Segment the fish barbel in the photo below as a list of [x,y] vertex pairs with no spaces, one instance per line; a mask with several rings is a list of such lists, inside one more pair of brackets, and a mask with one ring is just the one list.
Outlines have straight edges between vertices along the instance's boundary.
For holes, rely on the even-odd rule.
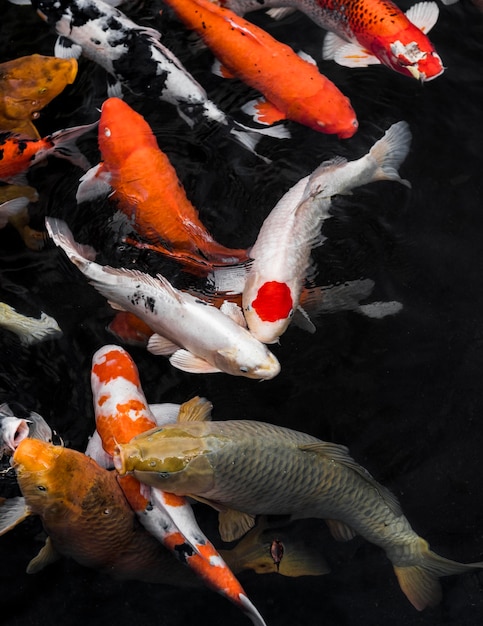
[[115,465],[120,473],[132,472],[141,481],[178,494],[189,495],[209,504],[219,511],[220,534],[224,540],[235,539],[252,527],[256,515],[288,515],[291,519],[312,518],[326,519],[334,537],[348,539],[357,534],[382,548],[392,563],[401,588],[413,605],[419,610],[438,603],[441,596],[439,576],[472,571],[483,567],[483,563],[462,564],[440,557],[429,549],[428,543],[413,530],[394,495],[351,458],[346,447],[323,441],[304,433],[270,424],[247,420],[207,421],[206,399],[195,398],[181,407],[177,424],[169,424],[135,438],[128,444],[117,446],[114,458]]

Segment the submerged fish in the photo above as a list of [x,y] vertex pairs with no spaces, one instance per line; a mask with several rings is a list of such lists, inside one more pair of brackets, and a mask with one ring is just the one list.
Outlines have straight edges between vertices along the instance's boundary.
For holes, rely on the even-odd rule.
[[321,228],[324,221],[330,217],[333,196],[350,192],[354,188],[377,180],[393,180],[408,185],[398,174],[397,169],[408,153],[412,135],[406,122],[399,122],[391,127],[380,140],[376,142],[367,154],[357,160],[347,161],[341,157],[323,163],[310,175],[303,178],[284,195],[266,218],[249,255],[255,260],[250,265],[243,289],[242,306],[248,328],[253,335],[264,343],[275,343],[288,327],[297,309],[301,310],[300,299],[307,273],[311,265],[310,254],[313,247],[322,243],[325,238],[321,234]]
[[130,443],[117,446],[114,457],[115,466],[122,475],[130,471],[142,482],[183,495],[189,495],[211,505],[219,511],[220,533],[224,540],[235,539],[252,527],[256,515],[288,515],[290,519],[325,518],[335,537],[348,539],[358,534],[382,548],[392,563],[401,588],[413,605],[419,610],[439,602],[441,593],[438,577],[446,575],[467,572],[483,567],[483,563],[461,564],[441,557],[430,550],[427,542],[412,529],[395,496],[351,458],[346,447],[323,441],[304,433],[266,423],[251,421],[206,421],[211,405],[205,399],[195,398],[181,407],[177,424],[169,424],[134,438]]
[[423,81],[428,81],[442,74],[444,69],[441,59],[426,35],[438,20],[439,8],[435,2],[419,2],[404,13],[392,0],[221,0],[221,4],[241,15],[250,11],[273,7],[269,12],[275,18],[285,15],[288,11],[278,7],[292,7],[288,10],[301,10],[321,27],[330,31],[325,37],[323,51],[323,59],[332,59],[341,65],[351,67],[365,67],[372,64],[382,64],[401,74]]
[[[190,505],[183,497],[173,495],[154,488],[146,490],[131,476],[121,478],[119,482],[131,506],[144,526],[182,561],[197,573],[207,585],[231,601],[251,618],[254,623],[263,624],[262,618],[231,571],[212,544],[198,526]],[[142,389],[137,368],[129,354],[119,346],[107,345],[96,351],[92,359],[91,382],[97,430],[106,453],[111,456],[117,442],[127,442],[134,436],[152,428],[158,422],[148,405]]]
[[[39,515],[48,536],[46,544],[28,566],[27,573],[34,574],[61,556],[70,557],[82,565],[100,570],[118,579],[135,580],[181,586],[200,586],[200,579],[175,559],[167,549],[146,531],[137,519],[119,486],[117,473],[106,470],[81,452],[33,439],[25,439],[18,447],[14,456],[15,469],[23,497],[6,500],[0,507],[0,536],[30,515]],[[277,570],[268,555],[268,547],[273,539],[273,531],[264,524],[257,527],[232,549],[221,551],[224,559],[236,573],[249,569],[262,573],[272,573]],[[285,554],[280,566],[280,573],[286,576],[323,575],[329,570],[322,557],[312,548],[311,553],[287,529],[276,529],[277,536],[281,536],[285,547]],[[15,518],[14,522],[9,521],[9,515]]]
[[22,344],[28,346],[45,340],[57,338],[61,336],[62,332],[56,320],[42,311],[39,318],[31,317],[20,314],[11,306],[6,303],[0,303],[0,328],[8,330],[16,334],[19,338]]
[[165,154],[160,150],[155,136],[146,120],[121,99],[113,97],[106,100],[102,105],[98,138],[102,161],[83,176],[77,192],[78,203],[100,195],[108,196],[127,217],[129,223],[140,236],[150,242],[156,250],[195,269],[208,268],[213,264],[233,264],[248,261],[246,250],[228,248],[216,242],[200,220],[196,209],[189,200],[174,168]]
[[0,404],[0,455],[5,454],[12,455],[22,440],[28,437],[39,439],[48,442],[53,442],[53,431],[41,415],[33,411],[29,411],[17,402],[10,402]]
[[288,119],[307,126],[319,132],[335,134],[342,138],[348,138],[354,135],[358,127],[357,119],[349,100],[332,82],[320,73],[315,63],[302,58],[288,46],[278,41],[262,29],[238,16],[228,9],[218,6],[209,0],[165,0],[187,27],[196,31],[210,48],[222,65],[222,73],[226,76],[239,78],[253,88],[261,92],[266,100],[255,105],[257,121],[270,124],[283,119]]
[[33,250],[38,250],[43,246],[44,240],[44,234],[29,227],[29,220],[28,205],[38,200],[38,194],[35,188],[25,185],[17,185],[9,184],[0,186],[0,228],[5,227],[9,223],[17,230],[27,247]]
[[23,182],[27,169],[51,156],[66,159],[81,168],[87,170],[90,165],[85,156],[80,152],[75,144],[78,138],[94,128],[98,123],[94,123],[70,128],[57,131],[41,139],[20,138],[10,133],[0,133],[0,151],[2,156],[0,160],[0,181],[9,182]]
[[109,95],[120,95],[121,85],[135,93],[166,102],[175,106],[180,116],[191,126],[204,121],[214,122],[226,128],[241,144],[252,150],[263,134],[280,138],[288,136],[283,129],[268,130],[248,128],[231,119],[210,100],[202,87],[186,69],[172,52],[160,43],[161,34],[155,29],[137,25],[116,8],[100,0],[32,0],[32,4],[42,18],[54,27],[59,37],[54,51],[57,56],[78,56],[82,54],[105,69],[118,85],[110,88]]
[[233,319],[238,314],[243,319],[241,311],[237,310],[232,317],[204,301],[175,288],[162,276],[153,277],[136,270],[128,270],[99,265],[86,257],[86,249],[75,242],[69,228],[62,220],[46,218],[46,227],[54,242],[61,247],[69,258],[81,271],[95,288],[119,308],[135,313],[155,331],[148,341],[148,349],[155,354],[171,355],[170,360],[172,365],[184,371],[195,373],[212,373],[219,372],[256,379],[271,379],[280,372],[280,364],[266,346],[254,338],[245,327]]
[[77,60],[73,58],[65,59],[37,54],[32,54],[14,59],[0,64],[0,131],[7,131],[22,135],[29,138],[40,139],[40,136],[32,121],[39,118],[41,110],[52,100],[64,90],[66,86],[73,83],[77,75],[78,67]]

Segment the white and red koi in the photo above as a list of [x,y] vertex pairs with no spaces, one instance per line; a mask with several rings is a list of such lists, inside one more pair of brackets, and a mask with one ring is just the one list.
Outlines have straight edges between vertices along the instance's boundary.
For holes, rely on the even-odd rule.
[[[127,498],[143,525],[180,559],[188,565],[212,588],[229,599],[249,616],[253,623],[261,626],[265,622],[249,599],[238,581],[213,545],[206,537],[198,526],[190,505],[185,498],[156,489],[141,490],[141,484],[132,477],[121,477],[119,482]],[[91,382],[97,429],[105,451],[112,456],[117,443],[127,443],[135,436],[156,427],[157,421],[149,407],[142,389],[137,368],[129,354],[123,349],[114,345],[105,345],[94,354],[92,363]]]
[[393,125],[380,140],[376,142],[368,153],[360,159],[348,162],[340,157],[321,164],[312,174],[302,179],[283,196],[265,220],[250,254],[254,260],[250,267],[243,290],[242,307],[249,330],[257,338],[265,343],[274,343],[285,332],[296,310],[300,308],[300,299],[310,262],[311,249],[322,242],[321,228],[324,221],[329,218],[333,195],[350,192],[352,188],[379,180],[393,180],[409,185],[398,174],[397,169],[408,153],[411,137],[410,129],[405,121]]

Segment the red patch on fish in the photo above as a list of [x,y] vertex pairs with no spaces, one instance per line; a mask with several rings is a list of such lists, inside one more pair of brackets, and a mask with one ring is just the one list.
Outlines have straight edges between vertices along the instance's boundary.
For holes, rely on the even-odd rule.
[[262,321],[273,322],[284,319],[288,317],[293,307],[293,302],[290,290],[286,283],[282,283],[277,281],[270,281],[263,284],[258,291],[257,296],[252,304],[253,307]]
[[106,353],[104,360],[99,363],[95,363],[92,368],[92,372],[96,374],[100,382],[106,383],[117,378],[121,377],[137,386],[139,385],[139,379],[137,373],[133,368],[129,359],[117,350],[113,350],[113,351]]

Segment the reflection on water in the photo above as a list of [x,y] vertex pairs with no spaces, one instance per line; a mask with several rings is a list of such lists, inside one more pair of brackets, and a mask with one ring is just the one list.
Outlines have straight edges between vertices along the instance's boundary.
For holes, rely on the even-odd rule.
[[[279,377],[264,383],[221,375],[194,376],[173,369],[167,360],[130,345],[149,402],[182,402],[197,394],[212,400],[215,419],[257,419],[293,428],[348,446],[354,457],[397,495],[410,522],[438,553],[460,561],[483,560],[480,472],[483,346],[482,257],[482,186],[483,16],[471,2],[463,1],[448,7],[440,5],[440,17],[430,36],[447,68],[443,76],[422,85],[377,66],[353,71],[321,60],[322,31],[299,13],[275,23],[259,12],[249,17],[278,38],[313,55],[322,71],[350,98],[361,125],[355,137],[345,141],[288,123],[293,138],[283,141],[263,140],[258,150],[273,161],[266,164],[215,131],[202,127],[189,128],[169,105],[148,103],[141,95],[128,94],[125,99],[149,120],[161,148],[168,154],[203,221],[219,242],[232,247],[250,247],[267,213],[293,184],[335,154],[358,159],[393,122],[406,119],[413,133],[412,147],[400,173],[412,183],[412,191],[390,182],[375,183],[335,199],[333,217],[324,224],[325,244],[313,250],[317,284],[325,285],[364,277],[375,281],[373,300],[399,300],[405,308],[397,315],[377,320],[350,311],[318,317],[314,336],[292,325],[273,350],[283,366]],[[11,226],[0,231],[0,299],[27,315],[52,314],[64,332],[62,338],[25,347],[14,333],[0,332],[0,402],[14,400],[43,415],[69,446],[83,450],[94,425],[89,377],[92,355],[101,345],[115,341],[106,330],[115,313],[49,241],[41,252],[29,251]],[[324,577],[298,579],[244,574],[241,581],[268,624],[436,624],[473,625],[483,618],[481,574],[442,579],[444,595],[441,605],[418,614],[405,599],[383,551],[360,539],[337,544],[319,524],[300,523],[299,532],[320,538],[320,548],[333,571]],[[138,583],[120,583],[63,560],[34,576],[25,575],[25,566],[41,547],[39,522],[32,518],[0,540],[3,622],[8,626],[45,623],[100,624],[108,620],[123,623],[192,624],[207,621],[246,625],[247,619],[219,596],[205,590],[186,591]],[[102,201],[76,209],[75,194],[80,172],[65,161],[54,159],[30,173],[29,181],[40,193],[40,201],[31,207],[31,227],[42,229],[45,214],[66,219],[78,240],[92,244],[101,253],[98,262],[164,273],[181,286],[188,281],[176,265],[151,253],[120,245],[107,224],[113,209]],[[221,108],[235,116],[254,92],[236,81],[224,81],[210,75],[211,57],[207,51],[195,52],[185,31],[167,11],[155,19],[154,3],[146,3],[132,18],[160,28],[171,27],[162,42],[176,52]],[[96,119],[105,94],[105,75],[98,67],[81,58],[77,80],[45,108],[36,124],[41,135]],[[34,53],[52,54],[55,37],[30,7],[17,7],[4,2],[0,41],[0,61]],[[99,160],[95,132],[79,141],[93,164]],[[213,513],[197,504],[201,522],[214,530]],[[2,493],[12,488],[11,481],[2,480]]]

